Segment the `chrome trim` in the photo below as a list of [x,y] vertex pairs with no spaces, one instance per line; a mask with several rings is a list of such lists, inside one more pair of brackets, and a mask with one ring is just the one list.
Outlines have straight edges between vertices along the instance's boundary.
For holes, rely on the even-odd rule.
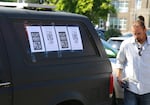
[[8,82],[4,82],[6,83],[0,83],[0,87],[5,87],[6,85],[6,87],[10,85],[12,83]]

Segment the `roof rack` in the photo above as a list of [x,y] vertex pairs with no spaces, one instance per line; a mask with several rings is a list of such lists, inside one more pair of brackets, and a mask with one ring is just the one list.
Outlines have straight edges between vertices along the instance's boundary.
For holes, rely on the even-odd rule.
[[23,3],[9,2],[0,2],[0,6],[9,7],[23,8],[41,8],[50,9],[54,9],[55,7],[56,6],[51,6],[42,4],[28,3]]

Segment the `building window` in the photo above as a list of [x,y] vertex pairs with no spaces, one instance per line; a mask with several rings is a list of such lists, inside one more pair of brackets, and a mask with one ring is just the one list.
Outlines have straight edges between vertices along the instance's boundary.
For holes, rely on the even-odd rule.
[[112,3],[118,12],[128,12],[128,1],[124,0],[120,1],[116,1],[112,2]]
[[150,16],[149,14],[148,26],[149,30],[150,28]]
[[118,21],[120,21],[119,24],[120,28],[119,26],[120,30],[126,30],[127,25],[126,22],[127,24],[127,19],[123,18],[122,18]]
[[119,1],[119,12],[128,12],[128,1]]
[[123,18],[110,18],[110,27],[113,28],[121,30],[126,30],[127,26],[127,19]]
[[119,23],[118,18],[112,17],[114,18],[110,18],[110,27],[112,28],[119,29]]
[[143,0],[135,0],[135,6],[137,10],[140,9],[141,9],[142,1]]
[[99,28],[101,29],[105,29],[104,19],[103,21],[103,19],[99,19]]

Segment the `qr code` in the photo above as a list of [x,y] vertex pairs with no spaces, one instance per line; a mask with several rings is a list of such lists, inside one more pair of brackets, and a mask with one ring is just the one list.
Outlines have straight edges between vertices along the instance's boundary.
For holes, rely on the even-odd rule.
[[53,45],[54,41],[53,35],[51,31],[46,31],[47,39],[51,45],[52,43]]
[[62,49],[63,48],[69,48],[67,37],[65,32],[59,32],[59,36]]
[[76,31],[72,31],[72,37],[75,43],[78,43],[78,39],[77,32]]
[[33,45],[34,50],[42,50],[42,47],[41,40],[39,32],[31,32],[32,39]]

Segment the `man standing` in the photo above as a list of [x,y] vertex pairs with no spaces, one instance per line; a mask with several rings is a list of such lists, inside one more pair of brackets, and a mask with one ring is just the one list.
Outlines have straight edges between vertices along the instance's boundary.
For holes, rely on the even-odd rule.
[[[135,21],[132,27],[132,29],[133,37],[130,38],[121,43],[120,49],[117,56],[117,75],[118,83],[122,86],[124,87],[124,105],[150,105],[150,39],[146,34],[146,28],[144,22],[140,20],[136,20],[138,21]],[[122,78],[122,70],[124,69],[125,78]]]

